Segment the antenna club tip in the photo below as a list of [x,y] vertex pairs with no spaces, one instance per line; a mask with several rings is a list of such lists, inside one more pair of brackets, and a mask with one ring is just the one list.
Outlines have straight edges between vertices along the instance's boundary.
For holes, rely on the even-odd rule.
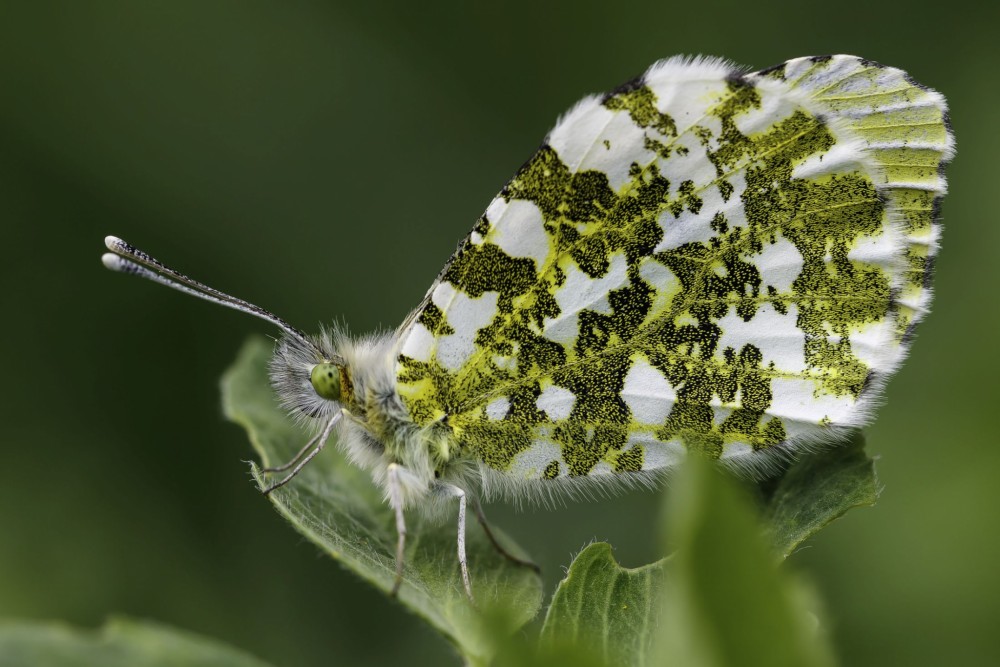
[[117,237],[112,235],[105,236],[105,244],[108,249],[113,251],[122,246],[127,245],[123,240]]
[[[122,267],[122,260],[118,255],[111,253],[106,253],[102,255],[101,261],[107,269],[114,271],[121,271]],[[115,237],[108,237],[109,239]]]

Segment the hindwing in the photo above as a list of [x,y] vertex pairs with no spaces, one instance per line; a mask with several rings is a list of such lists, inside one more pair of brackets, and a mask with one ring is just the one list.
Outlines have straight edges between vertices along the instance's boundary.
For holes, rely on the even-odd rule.
[[522,480],[660,470],[692,449],[751,471],[763,468],[771,456],[866,423],[880,387],[905,356],[913,327],[928,309],[931,268],[938,242],[937,207],[946,187],[941,168],[954,151],[943,97],[913,82],[904,72],[850,56],[796,59],[751,75],[717,59],[672,59],[657,63],[641,77],[605,95],[585,98],[561,118],[542,146],[495,198],[450,261],[401,335],[397,364],[398,391],[414,422],[447,426],[485,467]]

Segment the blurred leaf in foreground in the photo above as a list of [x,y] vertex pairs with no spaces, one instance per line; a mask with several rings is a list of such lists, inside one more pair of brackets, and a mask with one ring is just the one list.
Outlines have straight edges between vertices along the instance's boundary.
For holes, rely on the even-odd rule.
[[92,667],[96,665],[103,667],[263,667],[267,664],[247,654],[211,639],[151,622],[114,618],[97,630],[83,630],[56,623],[14,622],[0,622],[0,665],[7,667]]
[[[773,570],[774,558],[761,543],[752,498],[738,494],[723,481],[710,474],[669,495],[674,545],[689,552],[676,563],[667,558],[640,568],[623,568],[615,561],[610,544],[594,543],[579,554],[555,593],[542,630],[543,645],[581,641],[608,665],[661,665],[661,656],[649,656],[658,634],[666,631],[660,622],[664,590],[677,614],[686,603],[683,593],[703,595],[706,632],[729,632],[717,606],[741,617],[735,624],[749,633],[768,632],[767,621],[756,621],[758,614],[771,614],[772,618],[806,617],[799,600],[807,595]],[[784,558],[807,539],[852,508],[874,504],[878,493],[873,461],[864,452],[864,438],[858,433],[846,444],[802,457],[779,477],[765,482],[761,497],[765,531],[772,539],[775,554]],[[793,624],[784,628],[784,646],[800,664],[829,664],[829,652],[817,644],[814,656],[795,652],[795,641],[808,647],[811,630]],[[690,663],[694,665],[755,664],[751,662],[724,662],[724,656]],[[736,634],[732,651],[750,649]],[[706,570],[713,561],[720,570],[718,578]],[[729,564],[743,549],[748,554],[742,562]],[[705,553],[715,541],[721,553]],[[775,664],[766,653],[759,664]],[[772,652],[779,658],[783,649],[776,645]]]
[[[457,558],[455,521],[431,522],[414,513],[407,516],[408,528],[404,575],[398,600],[445,635],[471,664],[486,664],[494,651],[496,635],[510,634],[535,616],[541,603],[541,580],[534,571],[508,562],[491,545],[474,519],[469,520],[467,548],[474,594],[481,609],[499,608],[498,618],[504,618],[508,627],[500,629],[484,625],[482,615],[469,604],[461,583]],[[329,446],[291,482],[268,496],[281,514],[301,533],[349,569],[387,594],[394,582],[396,535],[393,514],[366,473],[348,462],[336,446]],[[262,339],[250,339],[222,379],[223,407],[228,418],[244,427],[264,466],[272,466],[289,460],[309,436],[296,427],[277,404],[269,383],[267,368],[273,346]],[[506,547],[517,555],[525,554],[507,538],[499,535]],[[264,484],[257,465],[252,469],[259,484]]]
[[753,500],[722,473],[697,457],[690,457],[676,478],[667,509],[668,542],[675,550],[668,567],[657,664],[690,667],[825,667],[833,664],[832,654],[818,628],[815,616],[809,612],[809,594],[792,576],[778,570],[778,559],[762,534]]

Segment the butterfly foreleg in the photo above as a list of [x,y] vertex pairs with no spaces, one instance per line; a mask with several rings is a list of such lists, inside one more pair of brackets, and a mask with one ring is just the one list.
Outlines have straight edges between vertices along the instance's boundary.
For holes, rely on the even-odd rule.
[[267,495],[289,482],[323,449],[334,427],[341,418],[343,413],[339,412],[329,419],[329,421],[318,438],[318,442],[315,447],[308,455],[302,458],[303,453],[315,442],[317,442],[317,438],[310,440],[304,448],[298,452],[294,458],[286,464],[275,468],[265,468],[260,472],[280,472],[298,462],[290,473],[279,481],[263,489],[262,494]]
[[281,465],[270,467],[261,468],[260,473],[276,473],[285,471],[297,464],[313,446],[321,436],[321,434],[317,434],[306,443],[295,455],[292,459]]

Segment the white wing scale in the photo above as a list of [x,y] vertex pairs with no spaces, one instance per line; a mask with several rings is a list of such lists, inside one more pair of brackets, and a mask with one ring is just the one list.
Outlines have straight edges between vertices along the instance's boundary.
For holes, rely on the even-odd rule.
[[[866,424],[882,383],[905,357],[912,328],[929,307],[929,267],[938,244],[937,200],[946,190],[941,168],[954,151],[942,96],[912,83],[903,72],[849,56],[796,59],[774,69],[747,75],[716,59],[671,59],[654,65],[641,79],[620,89],[627,103],[617,104],[612,95],[586,98],[562,117],[545,141],[570,176],[600,172],[620,205],[657,174],[671,184],[656,218],[663,235],[646,256],[627,259],[627,251],[609,249],[602,274],[579,262],[564,234],[577,233],[582,243],[602,239],[601,219],[566,214],[585,183],[570,180],[563,208],[543,209],[546,202],[502,192],[428,294],[445,324],[432,331],[419,313],[400,334],[400,394],[430,422],[458,404],[465,413],[502,427],[511,417],[508,384],[535,383],[535,405],[543,420],[531,423],[532,443],[507,459],[504,470],[487,463],[481,466],[494,485],[517,486],[516,480],[562,479],[570,491],[581,482],[567,464],[567,444],[559,426],[573,420],[580,398],[557,380],[563,370],[531,366],[515,335],[499,355],[482,343],[500,320],[522,324],[533,334],[566,350],[565,365],[592,363],[580,349],[583,315],[614,316],[610,293],[635,286],[636,275],[655,287],[651,306],[637,330],[650,330],[669,315],[676,329],[700,320],[678,301],[682,280],[670,266],[700,262],[699,281],[731,281],[740,261],[757,269],[757,276],[715,300],[727,309],[711,321],[722,330],[709,362],[728,370],[752,363],[735,357],[749,342],[762,356],[752,369],[770,388],[771,398],[758,424],[777,418],[784,427],[782,441],[764,447],[736,439],[725,441],[717,456],[734,467],[755,471],[799,446],[830,440],[843,428]],[[732,242],[734,229],[741,228],[744,239],[766,236],[746,194],[748,179],[758,183],[762,165],[800,137],[790,136],[769,147],[766,134],[798,113],[821,121],[833,144],[795,160],[786,183],[825,184],[844,175],[862,175],[885,203],[883,223],[851,239],[846,257],[823,256],[827,272],[853,267],[883,274],[892,286],[884,315],[863,323],[850,320],[803,328],[802,314],[823,316],[823,297],[838,305],[852,295],[807,293],[808,304],[792,292],[804,274],[802,249],[787,237],[793,227],[778,228],[761,248]],[[608,485],[649,481],[649,475],[674,463],[692,444],[690,437],[662,437],[685,386],[670,382],[662,353],[656,366],[637,345],[617,394],[628,412],[627,439],[590,466],[585,476],[623,478]],[[519,277],[548,276],[543,284],[559,309],[552,317],[529,317],[538,288],[522,290],[504,307],[502,276],[485,277],[472,289],[467,274],[450,275],[448,270],[474,249],[494,251]],[[854,361],[869,370],[864,388],[854,393],[831,389],[829,368],[815,364],[815,346],[835,351],[849,342]],[[796,212],[783,225],[815,225],[863,204],[848,194]],[[707,400],[715,429],[750,402],[742,388]],[[407,359],[448,371],[454,397],[412,378]],[[685,259],[683,251],[725,235],[739,252],[728,265],[711,252]],[[759,102],[727,115],[718,110],[734,99],[734,86],[751,87]],[[682,363],[698,364],[698,342],[661,352],[682,356]],[[641,468],[617,469],[615,461],[634,448],[642,453]],[[763,142],[728,161],[725,153],[749,138]],[[502,372],[505,380],[475,385],[473,380]],[[456,388],[476,385],[480,396],[458,396]]]

